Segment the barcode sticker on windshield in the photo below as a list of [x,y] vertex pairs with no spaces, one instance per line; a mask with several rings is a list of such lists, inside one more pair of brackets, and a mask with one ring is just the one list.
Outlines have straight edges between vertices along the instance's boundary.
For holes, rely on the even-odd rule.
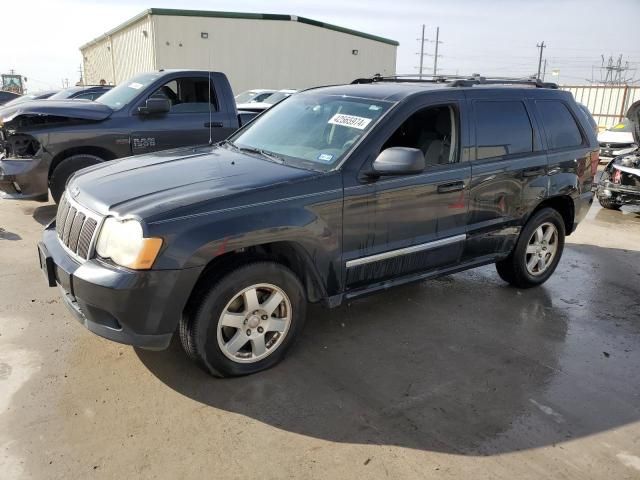
[[143,88],[143,84],[137,83],[138,82],[133,82],[127,86],[130,88],[135,89],[137,89],[136,90],[141,88],[142,86]]
[[373,119],[362,117],[343,114],[335,114],[327,123],[332,124],[364,130],[367,126]]

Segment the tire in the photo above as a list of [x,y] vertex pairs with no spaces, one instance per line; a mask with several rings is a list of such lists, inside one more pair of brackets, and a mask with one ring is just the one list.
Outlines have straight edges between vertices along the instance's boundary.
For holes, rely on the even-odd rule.
[[617,204],[613,199],[609,198],[598,197],[598,200],[601,206],[606,209],[613,210],[620,210],[621,206],[621,205]]
[[[519,288],[531,288],[542,284],[553,274],[561,258],[564,246],[565,234],[565,226],[563,218],[554,208],[544,208],[534,214],[524,226],[514,249],[508,257],[496,263],[496,268],[499,275],[506,282]],[[542,232],[546,235],[551,231],[551,237],[546,243],[537,241],[538,232]]]
[[190,358],[196,361],[210,374],[220,377],[247,375],[267,369],[281,361],[302,330],[306,314],[306,299],[303,286],[298,278],[291,270],[276,262],[255,262],[235,269],[217,280],[196,289],[189,306],[180,322],[179,331],[181,342],[185,351]]
[[105,160],[97,156],[88,154],[77,154],[69,157],[61,161],[55,168],[51,174],[49,180],[49,187],[52,197],[57,205],[66,187],[67,182],[72,175],[79,170],[97,164],[101,163]]

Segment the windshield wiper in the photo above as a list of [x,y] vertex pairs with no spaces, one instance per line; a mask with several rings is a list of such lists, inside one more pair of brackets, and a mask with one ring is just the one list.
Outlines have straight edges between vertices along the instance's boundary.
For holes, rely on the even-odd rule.
[[285,163],[285,159],[275,153],[262,149],[252,147],[248,147],[240,146],[233,144],[233,146],[241,151],[248,153],[252,153],[260,155],[278,163],[283,164]]

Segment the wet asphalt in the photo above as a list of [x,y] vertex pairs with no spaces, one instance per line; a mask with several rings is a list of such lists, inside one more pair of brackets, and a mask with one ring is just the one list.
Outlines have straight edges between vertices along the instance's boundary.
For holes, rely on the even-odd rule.
[[113,343],[89,333],[68,314],[55,289],[47,287],[37,266],[36,245],[43,225],[56,214],[53,205],[0,200],[0,478],[68,479],[73,478],[378,478],[507,479],[572,478],[640,479],[640,210],[606,211],[595,205],[568,243],[557,271],[543,287],[524,291],[506,286],[490,266],[391,290],[332,310],[313,306],[303,335],[286,360],[272,370],[248,377],[224,380],[211,378],[187,360],[176,340],[166,352],[151,352]]

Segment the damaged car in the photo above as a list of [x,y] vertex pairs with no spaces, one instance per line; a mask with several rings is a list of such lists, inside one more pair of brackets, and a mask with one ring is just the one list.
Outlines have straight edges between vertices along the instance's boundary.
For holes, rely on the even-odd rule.
[[[633,150],[612,159],[607,165],[602,173],[597,189],[597,197],[601,206],[607,209],[618,210],[624,205],[640,205],[640,149],[636,146]],[[628,124],[630,132],[636,145],[640,144],[640,100],[631,106],[627,113]]]
[[179,70],[160,71],[141,74],[108,91],[93,101],[61,100],[32,101],[4,108],[0,112],[0,198],[47,201],[49,190],[54,201],[58,202],[69,178],[80,169],[119,158],[185,146],[200,145],[222,140],[239,128],[240,124],[254,117],[255,113],[238,114],[231,87],[226,76],[218,72]]
[[598,133],[598,140],[600,147],[600,161],[603,163],[608,163],[614,158],[632,152],[638,147],[638,142],[634,139],[633,130],[633,124],[630,119],[626,118],[620,122],[604,131]]

